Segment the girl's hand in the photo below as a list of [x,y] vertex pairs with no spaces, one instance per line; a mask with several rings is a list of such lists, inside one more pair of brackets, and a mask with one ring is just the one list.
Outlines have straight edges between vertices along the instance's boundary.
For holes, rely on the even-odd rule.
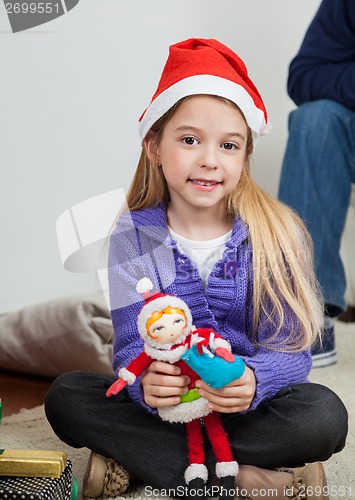
[[180,375],[180,368],[169,363],[154,360],[142,376],[141,381],[143,387],[144,397],[144,401],[153,408],[174,405],[181,403],[179,395],[186,394],[188,390],[189,377],[185,375]]
[[215,411],[226,413],[232,413],[244,411],[250,407],[256,391],[256,381],[253,370],[246,366],[243,375],[239,378],[233,381],[222,389],[213,389],[201,380],[196,382],[196,386],[199,387],[199,394],[209,401],[208,407]]

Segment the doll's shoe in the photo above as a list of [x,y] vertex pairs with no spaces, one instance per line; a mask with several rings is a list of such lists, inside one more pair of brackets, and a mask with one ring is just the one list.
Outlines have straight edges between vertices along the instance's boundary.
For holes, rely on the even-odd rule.
[[[193,478],[187,485],[188,490],[188,494],[186,497],[187,500],[196,500],[197,496],[196,495],[198,491],[203,491],[205,483],[203,479],[201,478]],[[204,496],[200,496],[200,500],[204,500]]]
[[296,500],[329,500],[328,491],[325,474],[322,464],[319,462],[315,462],[302,467],[289,470],[294,476],[292,483],[286,487],[285,494],[286,498]]
[[235,476],[224,476],[220,478],[220,488],[221,486],[220,494],[218,500],[234,500],[235,496]]
[[83,482],[83,497],[96,498],[103,496],[106,497],[113,497],[122,494],[129,487],[129,476],[127,471],[113,459],[109,459],[93,452],[91,452]]

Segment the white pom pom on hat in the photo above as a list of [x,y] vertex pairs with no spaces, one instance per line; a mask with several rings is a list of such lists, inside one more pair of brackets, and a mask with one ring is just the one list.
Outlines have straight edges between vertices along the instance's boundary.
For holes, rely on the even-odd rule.
[[153,285],[150,279],[146,277],[144,277],[137,283],[136,290],[139,293],[143,295],[149,292],[153,289]]
[[265,105],[259,92],[249,77],[247,69],[242,59],[230,49],[219,41],[212,39],[192,38],[169,46],[169,55],[162,73],[158,86],[149,106],[143,113],[139,120],[139,133],[142,141],[155,122],[160,118],[175,104],[185,96],[204,94],[221,96],[235,103],[241,110],[252,132],[254,145],[260,135],[264,135],[271,129]]

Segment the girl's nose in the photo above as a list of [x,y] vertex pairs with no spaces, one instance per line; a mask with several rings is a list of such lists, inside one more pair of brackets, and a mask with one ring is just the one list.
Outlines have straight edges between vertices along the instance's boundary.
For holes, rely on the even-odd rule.
[[201,167],[207,168],[210,169],[214,169],[218,168],[217,154],[214,147],[212,146],[206,146],[203,150],[201,158]]

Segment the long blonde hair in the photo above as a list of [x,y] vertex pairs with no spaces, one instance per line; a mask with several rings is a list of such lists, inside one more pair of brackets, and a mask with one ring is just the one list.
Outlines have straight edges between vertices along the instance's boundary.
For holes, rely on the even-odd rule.
[[[226,214],[233,218],[238,214],[248,224],[253,252],[253,300],[254,308],[253,315],[255,342],[257,327],[260,321],[268,321],[274,328],[274,333],[267,344],[272,349],[286,351],[300,351],[310,346],[321,333],[323,321],[323,306],[319,286],[314,273],[313,254],[313,246],[310,236],[301,220],[293,211],[261,189],[252,179],[250,173],[250,158],[253,148],[251,131],[248,127],[245,163],[240,179],[236,187],[226,198]],[[144,146],[127,197],[127,206],[130,211],[154,207],[161,203],[167,204],[169,200],[168,187],[161,168],[157,167],[155,158],[149,158]],[[150,132],[154,137],[155,149],[159,145],[165,126],[184,101],[191,97],[185,97],[178,102],[154,124]],[[290,317],[285,318],[284,309],[286,303],[294,313],[294,321],[290,326],[290,335],[280,344],[278,336],[284,321],[290,322]],[[238,106],[224,98],[213,96],[235,106],[243,116]]]

